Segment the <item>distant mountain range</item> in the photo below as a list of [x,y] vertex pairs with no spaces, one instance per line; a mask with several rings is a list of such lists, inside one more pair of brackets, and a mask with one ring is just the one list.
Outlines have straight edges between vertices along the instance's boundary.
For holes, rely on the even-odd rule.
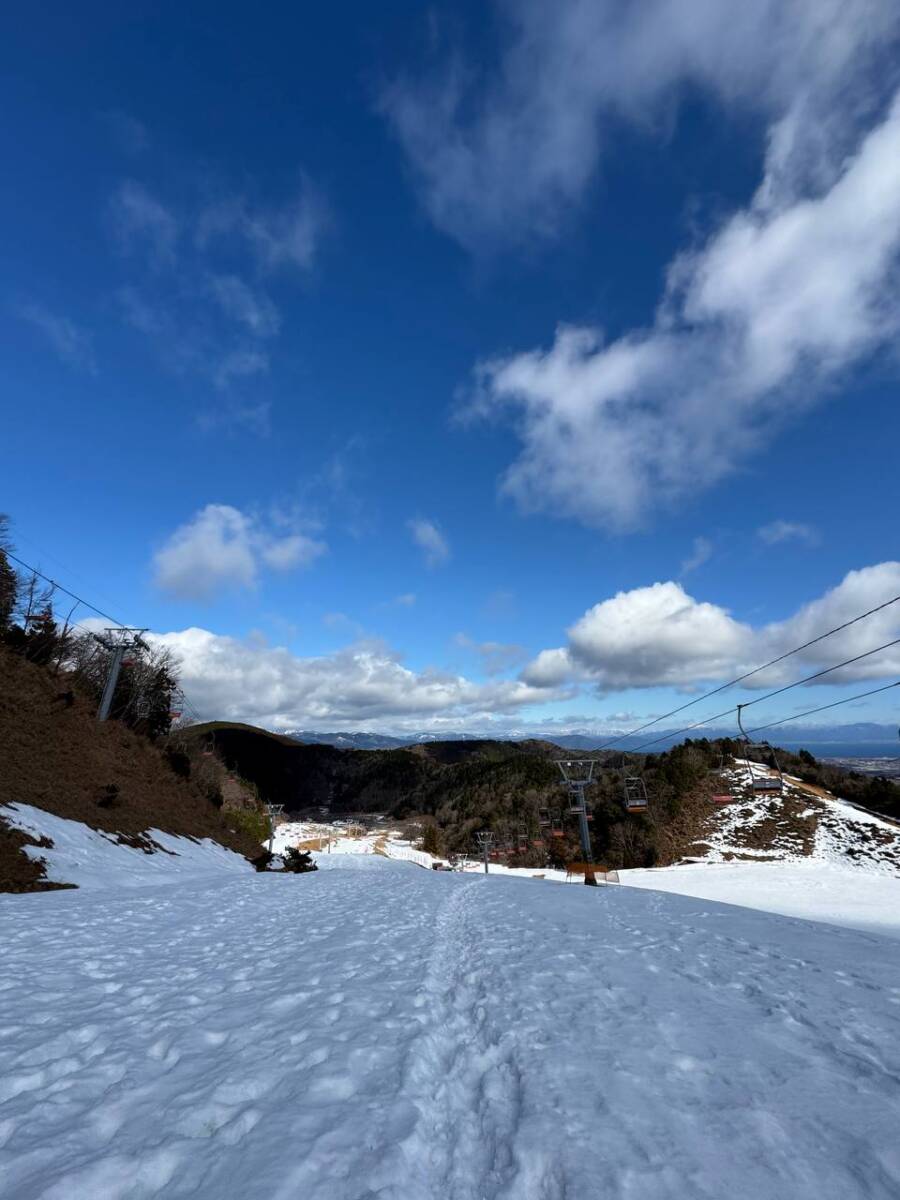
[[[424,731],[403,736],[396,736],[360,731],[326,732],[288,729],[279,732],[301,743],[327,745],[339,748],[371,750],[399,748],[442,741],[477,741],[485,739],[511,741],[540,738],[566,749],[591,750],[613,741],[624,751],[654,742],[647,750],[664,750],[684,740],[685,736],[716,738],[737,736],[734,727],[711,726],[699,729],[689,734],[655,728],[633,737],[622,737],[622,731],[555,733],[549,730],[525,730],[503,734],[492,732],[437,733]],[[822,753],[855,753],[847,747],[859,747],[858,753],[900,754],[897,726],[868,722],[850,724],[805,726],[792,724],[766,732],[771,741],[789,747],[805,746],[822,748]],[[843,749],[825,749],[838,746]]]

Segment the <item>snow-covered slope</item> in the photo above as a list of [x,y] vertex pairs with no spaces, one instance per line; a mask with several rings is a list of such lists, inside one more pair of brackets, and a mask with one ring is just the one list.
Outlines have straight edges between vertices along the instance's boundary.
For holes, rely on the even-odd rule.
[[648,870],[629,870],[618,873],[622,885],[675,893],[872,932],[900,940],[900,878],[880,872],[808,860],[801,862],[749,862],[688,865]]
[[626,888],[544,887],[509,879],[438,874],[380,858],[330,855],[313,875],[231,877],[210,887],[0,897],[3,1035],[0,1045],[0,1173],[3,1194],[21,1200],[224,1200],[547,1200],[606,1196],[630,1200],[893,1200],[900,1192],[900,945],[887,939],[683,897]]
[[689,861],[724,862],[737,860],[802,862],[809,859],[843,866],[862,865],[871,870],[900,876],[900,824],[869,812],[791,776],[785,776],[781,794],[754,793],[750,785],[751,774],[775,776],[773,771],[738,760],[733,768],[722,772],[723,785],[734,801],[717,809],[708,819],[702,834],[692,849]]
[[23,852],[46,863],[46,878],[50,881],[88,888],[117,888],[172,883],[210,876],[216,877],[225,872],[242,875],[254,872],[247,859],[208,838],[196,840],[151,829],[132,844],[121,840],[116,835],[96,830],[79,821],[68,820],[29,805],[14,804],[3,807],[0,811],[8,824],[38,839],[49,839],[51,846],[25,846]]
[[[900,826],[787,775],[782,794],[754,794],[750,786],[750,767],[743,761],[722,775],[734,802],[721,807],[707,819],[705,829],[685,862],[673,867],[619,872],[621,884],[677,893],[900,937]],[[753,771],[761,774],[765,769],[754,764]]]

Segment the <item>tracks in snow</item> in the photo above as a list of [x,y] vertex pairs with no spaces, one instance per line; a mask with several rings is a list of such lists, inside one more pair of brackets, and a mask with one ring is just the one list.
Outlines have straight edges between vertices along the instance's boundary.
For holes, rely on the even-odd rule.
[[492,1016],[491,971],[481,952],[478,913],[484,894],[482,881],[459,886],[439,911],[435,926],[435,945],[417,1001],[423,1031],[412,1046],[406,1069],[406,1087],[420,1114],[417,1125],[402,1147],[409,1166],[409,1179],[419,1185],[414,1194],[444,1200],[490,1200],[513,1193],[518,1168],[512,1154],[521,1112],[521,1075],[516,1059],[515,1030],[500,1027]]

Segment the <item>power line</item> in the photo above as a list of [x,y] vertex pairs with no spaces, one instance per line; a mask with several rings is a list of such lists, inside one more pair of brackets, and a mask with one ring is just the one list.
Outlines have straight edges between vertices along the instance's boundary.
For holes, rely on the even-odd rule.
[[7,550],[4,552],[7,558],[11,559],[31,572],[38,577],[77,601],[105,619],[122,628],[126,628],[125,624],[105,612],[62,585],[57,581],[47,576],[37,569]]
[[42,558],[47,558],[80,583],[85,585],[107,604],[117,605],[69,565],[37,544],[34,540],[22,532],[17,523],[15,530],[15,541],[25,540]]
[[900,686],[900,680],[872,690],[808,710],[804,712],[759,726],[751,728],[748,732],[756,733],[818,713],[853,701],[862,699]]
[[842,624],[792,649],[762,665],[749,671],[674,709],[628,732],[622,734],[598,747],[597,750],[605,750],[681,712],[714,696],[812,646],[866,618],[900,601],[900,594],[877,606],[856,616]]
[[[122,629],[130,628],[116,618],[107,613],[64,586],[57,581],[46,575],[8,550],[3,550],[5,556],[31,572],[36,576],[103,618]],[[197,722],[201,723],[201,717],[182,691],[184,706],[191,712]],[[71,626],[81,629],[84,633],[94,633],[72,621]]]
[[[817,679],[834,671],[862,660],[890,647],[900,644],[900,637],[866,652],[843,661],[830,667],[768,693],[744,704],[744,708],[760,703]],[[681,729],[668,732],[660,737],[633,748],[628,753],[635,753],[647,747],[707,724],[731,713],[734,708],[730,708],[719,713]]]

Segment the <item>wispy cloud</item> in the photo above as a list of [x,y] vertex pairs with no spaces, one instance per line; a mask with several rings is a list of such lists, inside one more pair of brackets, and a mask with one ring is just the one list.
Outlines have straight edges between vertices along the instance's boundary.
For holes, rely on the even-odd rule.
[[813,175],[841,157],[840,139],[870,102],[880,54],[887,62],[899,24],[894,0],[762,0],[740,5],[654,0],[623,4],[618,0],[516,0],[495,0],[497,48],[483,71],[458,45],[438,48],[421,72],[405,74],[384,89],[379,102],[404,151],[424,205],[436,226],[476,252],[558,236],[584,197],[622,121],[630,122],[646,136],[665,130],[681,94],[704,93],[728,108],[755,111],[772,124],[772,148]]
[[39,303],[27,302],[14,307],[15,313],[39,332],[43,339],[52,349],[60,360],[72,367],[94,374],[97,370],[91,334],[73,322],[70,318],[52,312]]
[[431,568],[443,565],[450,559],[450,549],[447,540],[435,522],[431,520],[419,517],[407,520],[407,526],[415,543],[422,551],[426,565]]
[[207,283],[210,294],[224,314],[243,326],[255,337],[268,338],[277,335],[281,327],[281,316],[270,298],[263,292],[251,286],[236,275],[210,274]]
[[522,663],[527,655],[522,645],[492,641],[479,642],[464,633],[456,633],[454,640],[456,645],[475,654],[480,660],[483,672],[492,677],[503,673]]
[[152,267],[157,270],[175,265],[177,244],[179,236],[179,223],[174,214],[145,187],[137,181],[125,180],[111,198],[109,209],[113,231],[124,253],[131,255],[143,253]]
[[308,179],[303,177],[294,199],[279,207],[254,205],[246,197],[239,195],[224,196],[208,206],[200,213],[195,226],[195,242],[204,252],[222,239],[240,242],[252,258],[259,273],[269,273],[286,267],[305,272],[312,267],[324,236],[331,227],[332,219],[326,203]]
[[714,548],[712,543],[707,537],[699,536],[694,539],[692,553],[681,563],[680,574],[683,576],[694,571],[703,565],[711,558]]
[[107,110],[99,115],[106,125],[119,149],[130,155],[139,155],[149,147],[150,137],[146,126],[132,115],[122,110]]
[[215,200],[174,205],[159,198],[148,186],[135,180],[124,180],[108,202],[109,227],[132,276],[115,293],[124,322],[149,340],[164,367],[177,374],[200,376],[224,395],[213,411],[199,411],[198,424],[205,429],[239,427],[267,431],[272,407],[266,396],[246,396],[249,386],[256,391],[271,365],[272,345],[283,327],[281,313],[261,278],[289,268],[307,273],[330,221],[324,202],[308,180],[302,179],[299,194],[281,206],[252,205],[244,196],[224,193]]
[[798,541],[813,545],[819,542],[819,535],[817,530],[808,524],[778,519],[757,529],[757,537],[767,545],[773,545],[788,541]]

